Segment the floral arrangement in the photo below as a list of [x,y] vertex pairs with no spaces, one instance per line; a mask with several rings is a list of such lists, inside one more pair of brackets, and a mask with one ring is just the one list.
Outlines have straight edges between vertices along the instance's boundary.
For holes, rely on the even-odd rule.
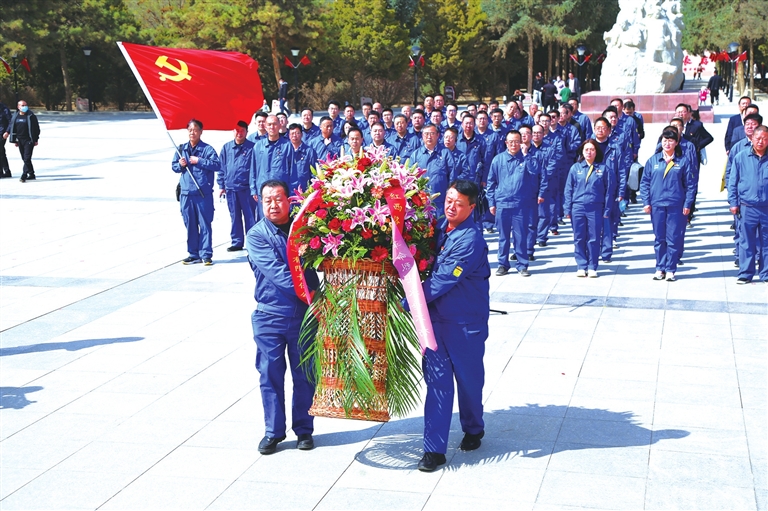
[[297,200],[306,200],[316,189],[322,192],[322,201],[311,205],[306,212],[307,219],[305,227],[300,231],[299,252],[306,266],[316,268],[328,257],[340,258],[355,261],[366,258],[379,262],[391,260],[392,237],[389,208],[384,198],[384,190],[390,185],[399,183],[406,195],[406,210],[403,236],[413,256],[423,280],[434,263],[436,212],[427,189],[426,170],[398,161],[386,154],[386,148],[367,150],[359,157],[347,156],[322,162],[314,169],[309,188],[305,191],[298,190]]
[[[401,305],[404,289],[392,264],[393,230],[396,223],[391,216],[385,193],[397,189],[398,218],[403,219],[402,235],[423,280],[428,276],[435,259],[436,210],[428,193],[426,171],[388,156],[384,148],[321,162],[314,170],[308,191],[298,190],[296,199],[302,202],[294,210],[296,231],[291,233],[291,242],[306,267],[320,268],[326,272],[320,287],[315,293],[303,323],[299,341],[304,351],[301,362],[317,386],[310,414],[373,420],[388,420],[390,413],[404,417],[419,402],[420,361],[417,357],[419,342],[411,315]],[[405,199],[405,212],[402,216],[402,195]],[[347,270],[338,269],[341,263]]]

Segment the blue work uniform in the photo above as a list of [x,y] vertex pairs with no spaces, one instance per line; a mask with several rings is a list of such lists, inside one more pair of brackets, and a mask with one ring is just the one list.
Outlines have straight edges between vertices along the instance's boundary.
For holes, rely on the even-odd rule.
[[[768,282],[768,223],[768,152],[761,157],[752,149],[743,149],[735,156],[728,180],[728,202],[731,207],[739,207],[740,220],[738,224],[739,234],[738,252],[739,256],[739,278],[752,279],[755,273],[755,261],[759,251],[760,280]],[[730,148],[732,155],[735,146]]]
[[[201,141],[193,148],[189,142],[180,145],[174,156],[172,164],[172,170],[177,173],[181,173],[180,182],[181,187],[180,202],[181,213],[187,230],[187,248],[190,257],[197,259],[212,259],[212,223],[214,215],[213,194],[214,172],[220,172],[220,164],[219,157],[211,146]],[[182,167],[179,162],[180,158],[179,154],[185,157],[188,163],[187,167]],[[188,161],[191,156],[198,157],[198,163],[193,165]]]
[[488,207],[496,207],[496,224],[499,231],[498,265],[509,269],[510,234],[517,260],[515,268],[519,271],[528,268],[530,238],[533,234],[530,230],[538,198],[542,192],[546,193],[546,180],[535,160],[526,158],[521,151],[512,156],[508,151],[496,156],[492,162],[488,177],[487,190]]
[[340,138],[344,134],[343,127],[346,121],[345,118],[339,115],[333,121],[333,129],[332,133]]
[[[250,177],[250,187],[252,196],[260,196],[261,192],[261,187],[267,180],[279,180],[290,184],[291,167],[290,164],[290,154],[292,146],[289,140],[283,137],[278,137],[276,141],[271,141],[267,138],[259,139],[254,146],[253,153],[253,170]],[[257,216],[257,222],[262,216],[261,207],[259,205],[256,212]]]
[[334,133],[329,139],[325,139],[322,134],[313,138],[308,144],[314,149],[318,160],[326,160],[328,157],[333,158],[339,157],[344,142],[339,136]]
[[302,125],[301,130],[302,128],[302,142],[309,144],[312,139],[319,136],[323,136],[321,134],[320,128],[313,123],[310,128],[306,128]]
[[675,273],[683,247],[687,218],[683,213],[683,208],[690,208],[694,199],[694,179],[692,166],[688,159],[676,153],[671,161],[673,163],[667,172],[668,163],[664,159],[663,153],[656,153],[647,160],[643,173],[639,194],[643,204],[651,206],[651,218],[655,239],[654,247],[656,258],[656,271]]
[[601,244],[600,235],[604,224],[603,219],[609,217],[612,203],[615,197],[615,186],[611,182],[611,172],[604,163],[595,163],[590,165],[585,160],[572,165],[567,178],[564,193],[564,211],[566,216],[570,216],[572,225],[574,241],[574,256],[578,270],[597,270]]
[[580,127],[580,131],[582,136],[582,140],[594,139],[594,133],[592,124],[590,118],[585,114],[579,111],[574,111],[572,118],[576,120]]
[[[751,150],[752,146],[751,142],[748,138],[744,138],[737,141],[731,145],[730,151],[728,154],[725,173],[725,184],[727,188],[729,182],[731,169],[736,156],[741,152],[745,150]],[[740,232],[739,225],[741,218],[741,213],[733,215],[734,221],[734,241],[737,257],[739,253],[739,246]]]
[[[255,298],[258,304],[252,315],[253,336],[257,347],[256,356],[256,367],[260,374],[260,387],[264,412],[266,437],[283,438],[286,432],[285,394],[284,379],[287,365],[285,356],[287,351],[293,382],[292,417],[292,429],[296,435],[313,433],[313,417],[308,413],[314,394],[314,386],[300,365],[302,351],[298,344],[301,325],[308,306],[296,294],[287,259],[287,227],[280,228],[264,217],[247,233],[246,242],[249,262],[255,277]],[[318,283],[317,274],[312,270],[305,270],[308,287],[316,290]]]
[[443,223],[438,233],[437,243],[438,251],[435,264],[430,277],[422,285],[437,343],[437,351],[426,350],[423,360],[424,379],[427,386],[424,413],[424,450],[428,452],[446,453],[454,398],[454,377],[456,381],[461,428],[466,433],[477,435],[484,431],[482,392],[484,381],[483,359],[488,331],[488,323],[490,307],[489,292],[490,267],[488,261],[488,248],[480,230],[474,222],[473,215],[447,233],[447,222]]
[[454,149],[449,151],[453,158],[453,169],[450,174],[458,179],[471,180],[470,173],[470,168],[465,154],[455,146]]
[[302,142],[297,149],[290,143],[289,159],[290,163],[290,181],[288,182],[291,193],[299,188],[303,191],[307,190],[312,176],[311,167],[317,165],[317,157],[314,149],[304,142]]
[[217,180],[220,190],[225,191],[231,222],[231,244],[235,247],[244,247],[245,233],[255,224],[257,216],[256,212],[257,204],[250,192],[250,176],[254,169],[253,149],[255,144],[251,141],[245,140],[242,144],[238,144],[233,140],[225,144],[220,151],[220,162],[221,170],[218,174]]
[[548,239],[548,233],[553,223],[557,226],[557,215],[556,215],[558,195],[561,180],[560,175],[560,167],[564,166],[565,152],[566,151],[563,137],[557,132],[547,131],[542,140],[542,144],[548,152],[548,157],[555,163],[552,171],[548,176],[547,191],[544,202],[539,205],[537,235],[537,243],[546,243]]
[[577,127],[569,123],[562,127],[558,122],[554,131],[560,134],[563,140],[564,153],[562,158],[557,166],[558,182],[558,186],[556,199],[551,205],[553,210],[550,226],[551,231],[558,231],[558,222],[562,221],[564,214],[563,210],[564,198],[564,191],[567,177],[571,167],[576,160],[577,156],[577,152],[582,142],[581,135]]
[[456,146],[465,156],[469,168],[467,176],[463,178],[475,182],[478,186],[482,187],[482,183],[487,182],[487,173],[490,166],[486,167],[486,145],[484,140],[481,136],[474,134],[469,140],[462,132],[457,141]]
[[611,192],[614,199],[608,204],[610,212],[607,218],[603,218],[601,233],[602,245],[601,256],[604,261],[612,260],[613,250],[613,242],[617,237],[621,214],[618,201],[619,197],[624,198],[623,191],[626,187],[627,174],[625,170],[632,162],[632,155],[625,143],[624,135],[613,131],[610,136],[603,142],[596,142],[603,153],[603,162],[609,175],[612,188]]
[[436,209],[437,218],[444,216],[444,209],[445,197],[449,185],[458,177],[455,173],[455,162],[453,156],[449,150],[443,146],[438,144],[431,153],[424,145],[417,149],[410,155],[410,163],[419,167],[427,171],[429,194],[440,194],[433,201],[433,205]]
[[389,154],[394,157],[399,157],[403,163],[412,153],[421,146],[421,141],[419,137],[408,131],[401,137],[395,130],[394,134],[390,134],[385,140],[394,148]]

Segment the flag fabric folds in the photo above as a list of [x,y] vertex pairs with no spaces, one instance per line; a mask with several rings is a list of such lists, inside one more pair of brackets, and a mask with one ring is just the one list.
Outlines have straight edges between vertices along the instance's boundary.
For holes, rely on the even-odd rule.
[[258,63],[248,56],[237,52],[155,47],[121,42],[118,45],[157,115],[162,118],[168,130],[185,128],[191,118],[200,119],[206,129],[221,130],[232,130],[239,119],[249,122],[252,116],[263,104],[263,92],[258,70]]

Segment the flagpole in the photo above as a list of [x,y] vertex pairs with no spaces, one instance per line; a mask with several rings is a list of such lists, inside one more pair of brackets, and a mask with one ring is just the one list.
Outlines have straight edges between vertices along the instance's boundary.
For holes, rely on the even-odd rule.
[[[140,85],[156,116],[155,118],[163,124],[163,128],[166,132],[176,153],[181,160],[182,156],[163,120],[159,110],[154,100],[148,90],[140,74],[136,68],[130,56],[124,47],[121,41],[118,41],[117,44],[124,56],[128,64]],[[189,175],[201,196],[201,198],[205,196],[193,174],[189,171]],[[188,168],[184,167],[186,169],[182,172],[189,170]]]

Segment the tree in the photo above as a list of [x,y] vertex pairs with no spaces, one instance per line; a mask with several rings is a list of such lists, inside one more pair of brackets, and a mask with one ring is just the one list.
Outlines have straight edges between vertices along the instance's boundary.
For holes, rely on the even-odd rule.
[[473,72],[483,72],[489,61],[490,53],[486,51],[487,47],[486,32],[486,15],[482,10],[480,0],[421,0],[415,16],[422,29],[419,37],[420,45],[428,61],[424,71],[425,79],[434,91],[440,91],[445,84],[453,83],[460,92],[469,82],[469,78]]

